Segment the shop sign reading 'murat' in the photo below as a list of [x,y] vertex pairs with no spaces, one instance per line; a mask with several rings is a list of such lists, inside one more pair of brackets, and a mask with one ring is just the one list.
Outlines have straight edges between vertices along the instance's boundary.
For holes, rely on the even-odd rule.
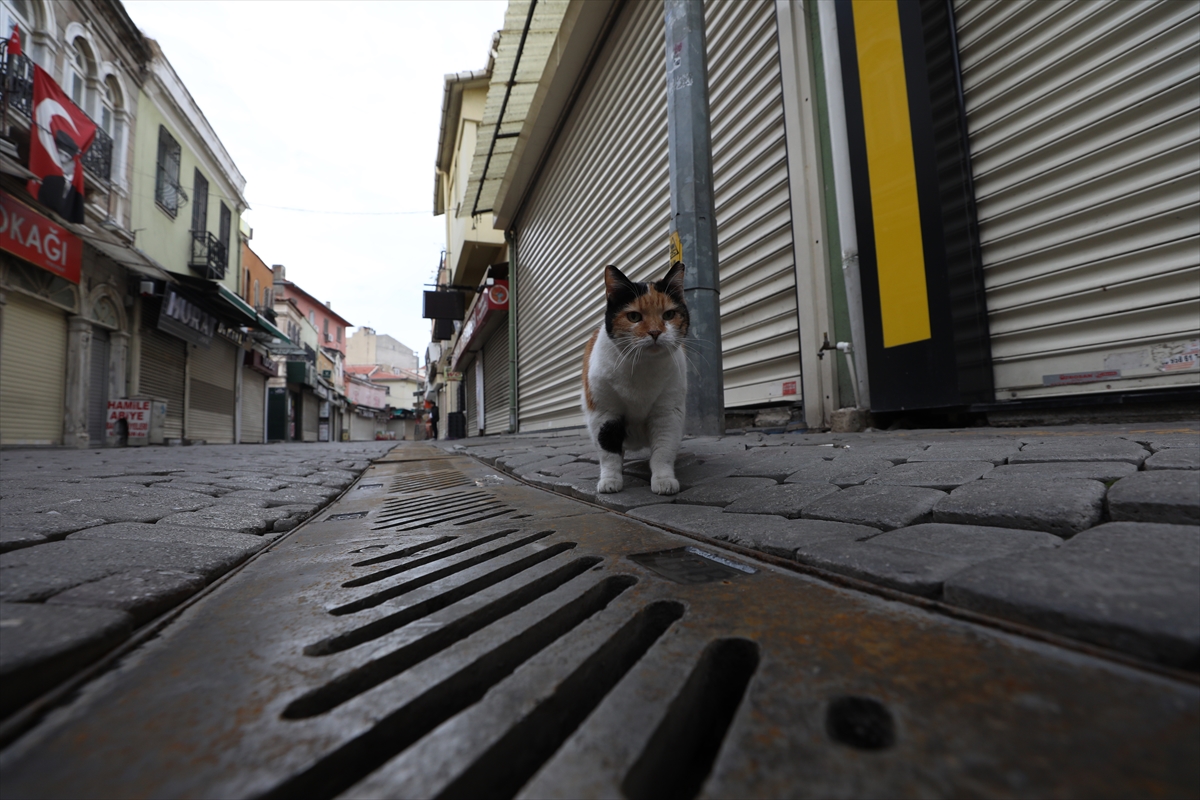
[[75,284],[79,284],[82,258],[82,245],[81,240],[47,218],[31,210],[7,194],[0,191],[0,248],[51,273]]
[[181,294],[172,285],[166,285],[157,325],[158,329],[199,346],[209,347],[218,323],[217,318],[204,311],[193,301]]

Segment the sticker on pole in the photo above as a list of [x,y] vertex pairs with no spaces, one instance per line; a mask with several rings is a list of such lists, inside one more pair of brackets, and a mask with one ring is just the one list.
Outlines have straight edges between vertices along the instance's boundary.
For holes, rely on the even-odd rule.
[[682,247],[678,231],[673,231],[670,236],[669,245],[669,263],[673,265],[682,261]]

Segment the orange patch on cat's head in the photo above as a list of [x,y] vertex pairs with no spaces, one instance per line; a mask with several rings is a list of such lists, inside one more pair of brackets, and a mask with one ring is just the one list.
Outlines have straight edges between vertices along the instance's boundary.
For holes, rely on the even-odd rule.
[[677,263],[663,279],[654,283],[633,283],[614,267],[606,267],[605,276],[607,301],[606,318],[606,330],[611,338],[625,340],[652,340],[655,344],[665,333],[667,342],[686,337],[689,323],[688,311],[683,301],[682,288],[683,265]]

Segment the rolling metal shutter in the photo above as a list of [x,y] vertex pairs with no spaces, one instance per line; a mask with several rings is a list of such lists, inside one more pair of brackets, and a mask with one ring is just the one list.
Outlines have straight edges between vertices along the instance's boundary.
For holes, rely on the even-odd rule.
[[485,432],[489,434],[503,433],[507,431],[509,419],[509,368],[508,329],[507,325],[501,325],[485,343],[482,352],[484,380],[484,402]]
[[1197,383],[1200,341],[1200,5],[1193,2],[1108,2],[1024,3],[958,0],[955,4],[991,331],[997,399],[1154,388]]
[[302,407],[302,440],[306,442],[317,442],[319,419],[318,421],[320,399],[314,394],[304,390],[300,395]]
[[[518,227],[518,377],[521,431],[583,424],[579,398],[582,346],[603,318],[603,265],[614,264],[636,281],[655,280],[665,273],[670,217],[663,10],[658,3],[632,3],[622,13],[562,131]],[[782,394],[799,386],[800,370],[793,253],[777,31],[773,3],[722,0],[706,3],[714,173],[720,267],[725,400],[727,407],[801,398]]]
[[183,438],[183,411],[185,392],[185,372],[186,344],[181,340],[154,329],[141,329],[142,348],[139,395],[166,401],[166,412],[164,420],[164,438],[169,440]]
[[467,437],[479,436],[478,418],[479,414],[478,393],[479,385],[477,370],[480,358],[477,356],[462,366],[465,398],[465,407],[464,412]]
[[0,445],[53,445],[62,443],[67,343],[67,324],[64,312],[14,291],[7,291],[3,316],[4,328],[0,347]]
[[375,436],[375,422],[373,418],[369,417],[363,417],[356,412],[350,416],[350,432],[352,441],[364,441],[373,440]]
[[795,267],[777,27],[773,2],[710,1],[705,5],[715,203],[719,262],[722,346],[726,407],[781,401],[799,401],[800,366]]
[[582,347],[603,318],[604,296],[602,269],[609,263],[617,266],[634,281],[656,278],[666,271],[666,245],[670,222],[663,10],[660,3],[630,3],[623,11],[583,87],[572,114],[566,122],[518,227],[518,371],[520,430],[526,431],[583,424],[580,404]]
[[253,370],[243,366],[243,373],[241,407],[242,434],[241,441],[245,443],[260,443],[265,441],[265,414],[266,378]]
[[227,341],[214,337],[209,348],[197,347],[189,348],[190,364],[190,377],[187,438],[212,443],[233,443],[236,391],[235,387],[238,349]]
[[89,359],[89,375],[87,421],[89,445],[94,447],[103,446],[105,442],[105,429],[109,383],[110,338],[107,330],[93,327]]

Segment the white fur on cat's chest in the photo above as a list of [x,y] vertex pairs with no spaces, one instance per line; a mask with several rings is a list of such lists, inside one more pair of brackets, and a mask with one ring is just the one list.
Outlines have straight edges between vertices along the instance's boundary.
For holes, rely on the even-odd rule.
[[680,397],[663,397],[665,391],[672,396],[679,393],[684,385],[684,356],[680,349],[663,347],[657,352],[646,350],[636,354],[622,353],[601,328],[589,362],[589,383],[596,406],[611,411],[620,410],[629,422],[642,421],[650,415],[661,399],[673,404],[679,403]]

